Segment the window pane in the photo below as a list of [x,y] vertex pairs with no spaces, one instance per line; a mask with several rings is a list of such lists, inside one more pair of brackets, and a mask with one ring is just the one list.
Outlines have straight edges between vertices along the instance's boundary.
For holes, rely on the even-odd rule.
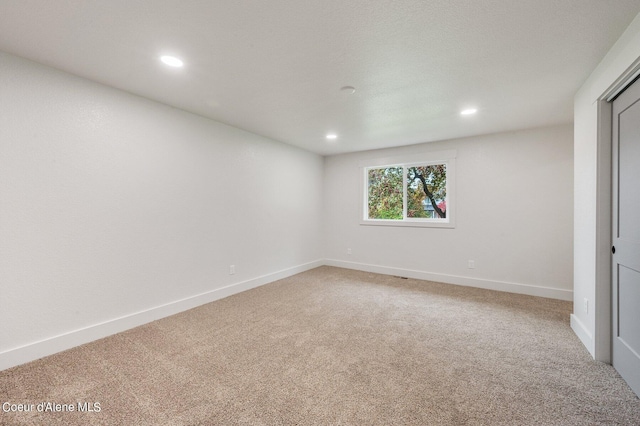
[[438,164],[434,165],[407,167],[407,217],[412,218],[423,218],[442,219],[446,218],[446,164]]
[[403,220],[403,167],[387,167],[386,168],[368,169],[368,219],[380,219]]

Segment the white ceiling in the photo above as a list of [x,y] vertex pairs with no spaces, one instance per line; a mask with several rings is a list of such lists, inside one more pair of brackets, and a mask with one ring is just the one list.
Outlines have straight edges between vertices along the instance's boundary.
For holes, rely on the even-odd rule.
[[[452,138],[572,122],[574,94],[640,10],[639,0],[237,0],[0,0],[0,49],[96,81],[321,154],[328,154],[419,143]],[[171,69],[158,62],[161,54],[174,54],[185,61],[183,69]],[[476,116],[462,117],[458,111],[471,106],[479,108]],[[339,90],[347,85],[356,87],[355,95]],[[332,143],[324,138],[329,131],[339,135]]]

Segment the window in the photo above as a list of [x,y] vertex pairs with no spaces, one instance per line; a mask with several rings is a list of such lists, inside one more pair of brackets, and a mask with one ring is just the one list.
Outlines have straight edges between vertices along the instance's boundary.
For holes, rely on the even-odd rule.
[[364,200],[362,224],[367,225],[454,227],[453,216],[453,190],[455,151],[430,155],[431,159],[423,159],[417,162],[407,162],[363,167],[364,173]]

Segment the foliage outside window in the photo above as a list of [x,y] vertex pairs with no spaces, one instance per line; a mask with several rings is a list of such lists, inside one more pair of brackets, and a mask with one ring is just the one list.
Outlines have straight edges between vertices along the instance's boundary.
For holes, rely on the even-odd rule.
[[445,219],[447,214],[446,197],[447,193],[446,188],[446,164],[436,164],[434,165],[407,167],[407,217],[418,218]]
[[451,203],[449,190],[452,176],[452,166],[453,160],[431,163],[399,164],[371,167],[365,167],[365,200],[363,224],[376,224],[420,226],[444,225],[453,228],[450,209]]
[[368,169],[368,219],[384,219],[401,220],[403,217],[403,167],[387,167],[383,168]]

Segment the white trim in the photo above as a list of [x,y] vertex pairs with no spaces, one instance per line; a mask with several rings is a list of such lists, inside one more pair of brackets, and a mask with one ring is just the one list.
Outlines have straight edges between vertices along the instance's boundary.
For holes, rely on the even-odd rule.
[[421,228],[419,227],[432,228],[455,228],[455,224],[451,220],[447,221],[435,219],[430,220],[425,218],[421,220],[417,219],[412,220],[410,219],[401,220],[383,219],[361,219],[360,225],[367,226],[382,226],[405,227],[414,227]]
[[0,353],[0,371],[87,343],[169,316],[263,285],[324,265],[322,259],[311,262],[216,289],[149,309],[114,319],[32,343]]
[[[359,161],[359,166],[361,174],[360,187],[361,202],[359,224],[366,226],[420,227],[431,228],[455,228],[456,159],[457,155],[457,150],[445,150],[447,151],[424,152],[399,156]],[[445,219],[417,219],[407,218],[407,183],[406,175],[408,167],[420,165],[434,165],[437,164],[446,164],[446,192],[447,214]],[[399,220],[387,219],[369,219],[368,214],[368,171],[372,169],[385,168],[388,167],[403,167],[403,219]]]
[[592,356],[594,356],[594,342],[593,337],[586,326],[580,321],[578,317],[571,313],[570,318],[570,325],[572,329],[576,335]]
[[457,158],[457,150],[428,151],[420,150],[398,156],[382,157],[360,160],[357,165],[361,168],[368,168],[385,167],[404,164],[437,163]]
[[[328,259],[311,262],[223,287],[153,308],[59,335],[0,353],[0,371],[50,355],[124,331],[166,317],[248,290],[325,265],[388,275],[393,275],[458,285],[571,301],[573,297],[573,291],[524,284],[474,278],[422,271]],[[592,348],[593,340],[586,328],[572,314],[571,319],[572,328],[588,348]],[[575,321],[579,326],[573,326]]]
[[464,286],[535,296],[569,301],[573,301],[573,291],[525,284],[490,280],[422,271],[385,266],[343,261],[332,259],[325,259],[325,265],[388,275],[400,276],[411,278]]
[[611,364],[612,359],[612,346],[611,342],[612,330],[612,295],[611,271],[612,195],[611,183],[612,179],[612,107],[610,102],[633,82],[640,73],[640,58],[637,58],[601,95],[597,101],[597,111],[596,202],[598,207],[596,212],[595,295],[595,330],[595,338],[589,334],[589,346],[585,345],[595,360]]
[[640,67],[634,73],[629,76],[624,78],[624,79],[613,92],[607,97],[606,101],[611,102],[622,92],[635,81],[636,78],[640,77]]
[[595,324],[592,354],[595,360],[611,364],[612,314],[611,250],[612,242],[612,103],[599,100],[597,110],[598,122],[596,169],[596,228],[595,295],[594,308]]

